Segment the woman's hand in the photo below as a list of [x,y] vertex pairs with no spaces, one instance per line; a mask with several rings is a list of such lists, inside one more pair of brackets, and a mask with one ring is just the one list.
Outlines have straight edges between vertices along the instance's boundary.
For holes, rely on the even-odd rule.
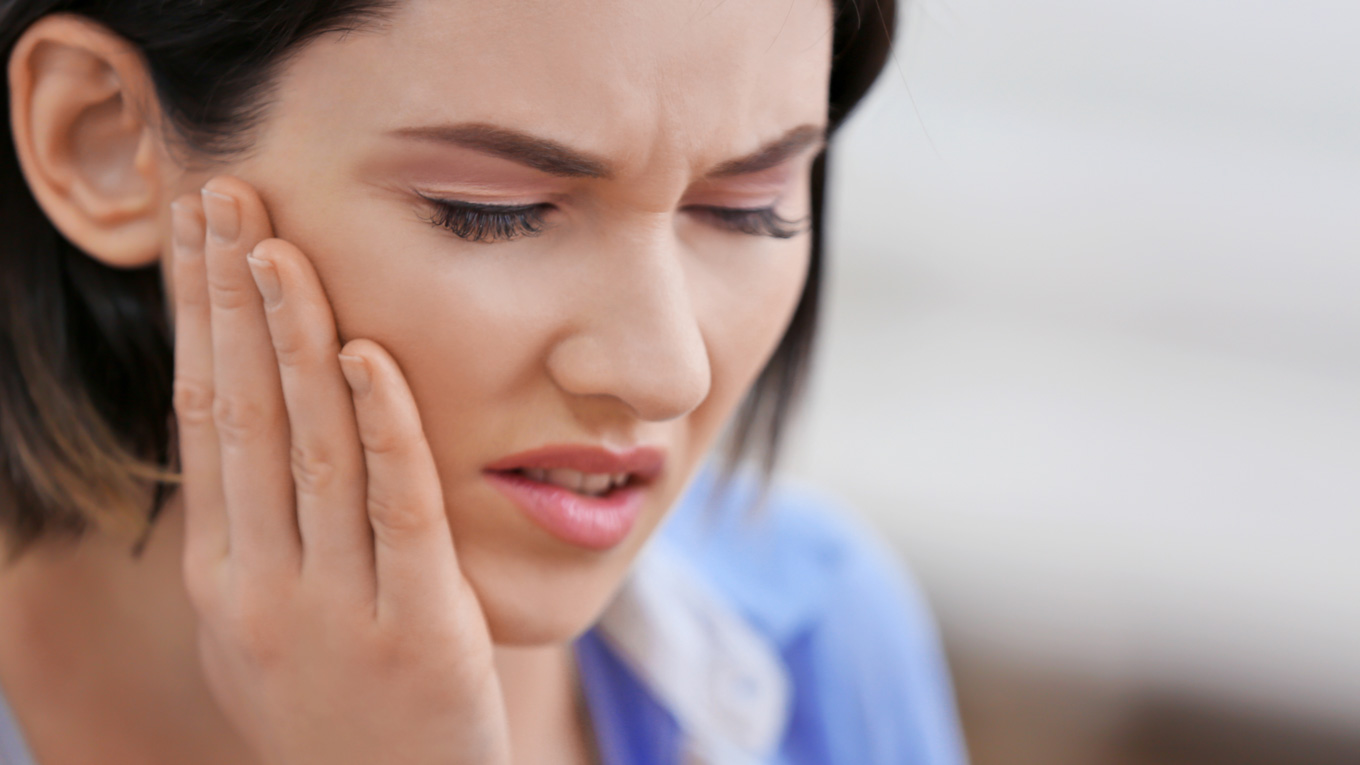
[[261,199],[247,183],[223,176],[174,204],[175,396],[186,510],[185,580],[200,621],[201,656],[208,681],[224,711],[270,765],[509,763],[506,720],[484,615],[456,560],[439,480],[412,395],[396,362],[373,341],[354,339],[341,351],[331,308],[309,259],[293,245],[275,238]]

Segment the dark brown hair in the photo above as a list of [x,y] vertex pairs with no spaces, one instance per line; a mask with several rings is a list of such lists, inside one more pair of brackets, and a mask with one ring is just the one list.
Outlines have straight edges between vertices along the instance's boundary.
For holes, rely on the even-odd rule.
[[[168,488],[174,485],[173,345],[159,265],[129,271],[105,266],[67,242],[41,211],[21,174],[10,133],[8,85],[0,109],[0,233],[0,479],[0,530],[15,555],[39,538],[54,533],[77,534],[90,526],[140,535],[154,522]],[[0,0],[0,49],[7,61],[18,38],[35,21],[52,13],[79,13],[129,40],[142,51],[168,126],[190,151],[219,158],[240,150],[268,100],[268,88],[289,54],[320,34],[363,27],[381,19],[392,0]],[[766,479],[773,472],[781,436],[806,378],[816,321],[822,269],[826,152],[813,164],[811,258],[807,282],[787,331],[735,417],[725,454],[728,473],[749,455],[757,456]],[[836,18],[828,110],[833,132],[874,82],[889,55],[896,8],[895,0],[834,0]]]

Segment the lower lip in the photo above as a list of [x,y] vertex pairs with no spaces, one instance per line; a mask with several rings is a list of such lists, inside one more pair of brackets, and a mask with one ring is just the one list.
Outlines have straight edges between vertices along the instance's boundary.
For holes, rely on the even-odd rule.
[[626,486],[599,497],[586,496],[555,485],[534,481],[518,473],[501,471],[488,471],[485,475],[494,486],[521,507],[531,520],[562,541],[591,550],[604,550],[614,547],[628,536],[640,512],[644,498],[642,486]]

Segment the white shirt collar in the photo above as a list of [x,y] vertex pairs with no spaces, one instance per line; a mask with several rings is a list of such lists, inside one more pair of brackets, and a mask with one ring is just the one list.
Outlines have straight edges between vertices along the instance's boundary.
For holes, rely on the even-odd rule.
[[682,558],[658,538],[649,545],[599,622],[599,632],[661,704],[671,711],[687,738],[687,762],[706,765],[745,765],[768,762],[778,748],[790,715],[791,681],[775,646],[754,628]]

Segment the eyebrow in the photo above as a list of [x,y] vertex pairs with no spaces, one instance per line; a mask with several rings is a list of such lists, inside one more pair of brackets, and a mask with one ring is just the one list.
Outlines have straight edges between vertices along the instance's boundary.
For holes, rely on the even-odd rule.
[[[610,162],[600,156],[569,147],[561,143],[505,127],[484,123],[463,123],[457,124],[402,128],[391,132],[398,137],[454,145],[512,161],[555,176],[578,178],[611,179],[613,175]],[[806,124],[793,128],[749,154],[723,162],[707,174],[708,178],[727,178],[751,174],[772,168],[814,146],[823,147],[826,141],[826,127]]]
[[826,143],[826,127],[807,124],[793,128],[780,137],[770,142],[748,155],[724,162],[707,175],[711,178],[726,178],[756,173],[776,166],[814,146],[820,150]]

